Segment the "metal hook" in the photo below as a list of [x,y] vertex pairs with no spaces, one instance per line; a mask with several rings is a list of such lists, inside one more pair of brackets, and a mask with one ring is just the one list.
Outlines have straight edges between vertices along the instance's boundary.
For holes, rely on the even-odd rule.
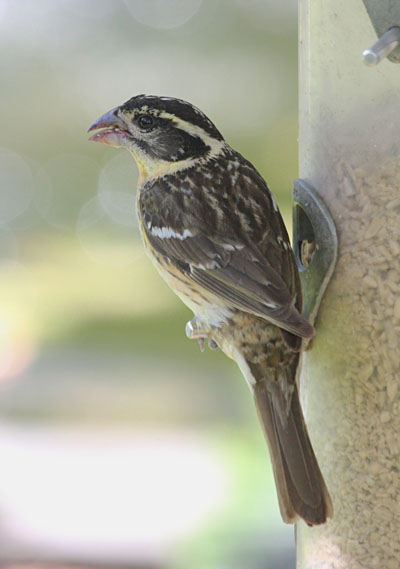
[[304,305],[303,310],[304,316],[314,323],[321,300],[331,277],[336,263],[338,244],[336,230],[333,220],[326,206],[319,195],[311,185],[302,179],[295,179],[293,187],[293,247],[299,270],[302,284]]

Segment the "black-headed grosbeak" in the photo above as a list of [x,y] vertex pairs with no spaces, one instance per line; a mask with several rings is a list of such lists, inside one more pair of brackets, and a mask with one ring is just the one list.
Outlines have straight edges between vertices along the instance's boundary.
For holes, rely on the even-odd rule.
[[128,149],[136,161],[140,172],[137,208],[144,243],[159,272],[175,292],[194,313],[194,319],[186,326],[190,338],[208,339],[213,347],[217,346],[237,362],[250,388],[269,447],[282,516],[285,522],[294,523],[301,517],[310,525],[324,523],[332,514],[332,503],[310,442],[300,406],[296,378],[302,339],[314,336],[314,327],[301,315],[302,295],[298,271],[287,233],[276,203],[264,180],[251,163],[230,147],[212,122],[197,108],[185,101],[168,97],[139,95],[101,116],[88,130],[100,129],[90,140]]

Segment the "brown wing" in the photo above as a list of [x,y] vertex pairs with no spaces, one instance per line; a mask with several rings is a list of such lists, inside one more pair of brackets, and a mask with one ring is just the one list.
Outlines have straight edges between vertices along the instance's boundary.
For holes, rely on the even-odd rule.
[[225,172],[229,171],[229,163],[220,165],[223,174],[220,178],[216,175],[211,184],[209,179],[199,180],[199,172],[190,185],[192,191],[184,193],[185,179],[174,185],[167,180],[156,182],[142,194],[139,204],[143,220],[143,227],[147,240],[158,253],[166,256],[191,279],[237,308],[267,319],[283,329],[298,336],[307,337],[312,336],[313,328],[301,315],[301,292],[297,269],[284,224],[264,181],[254,168],[242,158],[239,164],[235,153],[236,174],[232,187],[232,177],[226,177]]

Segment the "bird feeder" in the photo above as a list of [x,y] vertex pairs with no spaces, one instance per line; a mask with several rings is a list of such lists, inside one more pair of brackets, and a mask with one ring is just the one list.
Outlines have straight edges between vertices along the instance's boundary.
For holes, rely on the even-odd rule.
[[299,0],[300,120],[299,148],[300,156],[300,180],[295,182],[294,244],[304,285],[308,313],[315,322],[317,333],[304,355],[300,381],[303,405],[312,442],[333,500],[335,516],[326,525],[310,528],[301,521],[297,527],[297,567],[303,569],[397,569],[400,565],[400,83],[400,34],[400,1],[391,0]]

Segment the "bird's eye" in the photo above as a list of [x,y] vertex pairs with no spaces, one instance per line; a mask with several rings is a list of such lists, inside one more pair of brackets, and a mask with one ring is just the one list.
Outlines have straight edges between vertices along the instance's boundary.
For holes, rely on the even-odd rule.
[[150,130],[154,125],[154,119],[151,115],[147,115],[145,114],[139,116],[137,121],[139,126],[142,130]]

